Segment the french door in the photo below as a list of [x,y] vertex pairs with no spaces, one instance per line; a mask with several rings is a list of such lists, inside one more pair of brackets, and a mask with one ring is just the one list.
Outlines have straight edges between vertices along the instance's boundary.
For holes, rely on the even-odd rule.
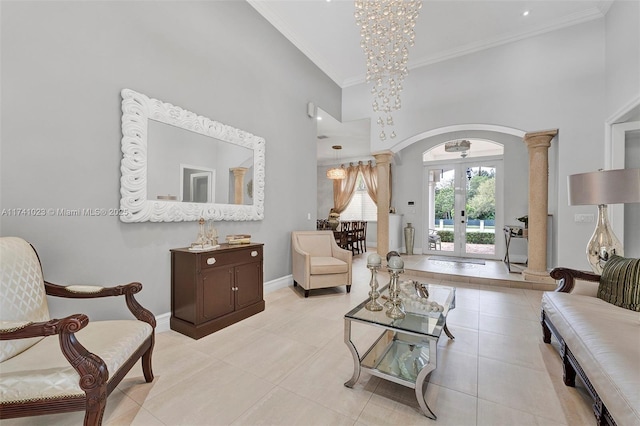
[[496,258],[496,220],[500,214],[497,210],[496,196],[497,178],[500,160],[471,159],[474,160],[449,164],[427,165],[428,183],[428,209],[427,220],[429,232],[425,232],[423,245],[425,253],[461,257]]

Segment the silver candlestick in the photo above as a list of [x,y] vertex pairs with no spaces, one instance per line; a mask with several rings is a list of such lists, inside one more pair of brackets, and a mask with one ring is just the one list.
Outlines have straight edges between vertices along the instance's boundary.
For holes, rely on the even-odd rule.
[[390,270],[391,280],[389,288],[389,300],[390,308],[385,312],[388,317],[395,319],[400,319],[405,318],[406,315],[404,309],[403,303],[399,296],[400,292],[398,283],[398,279],[399,275],[402,271],[398,270]]
[[372,311],[379,311],[383,309],[383,305],[377,300],[380,296],[378,290],[377,271],[381,265],[370,264],[366,266],[371,272],[371,277],[370,284],[371,290],[369,293],[370,301],[365,304],[365,309]]

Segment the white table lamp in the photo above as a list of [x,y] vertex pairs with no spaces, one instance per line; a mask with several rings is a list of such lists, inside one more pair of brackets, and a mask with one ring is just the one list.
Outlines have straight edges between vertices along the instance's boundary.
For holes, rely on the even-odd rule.
[[609,223],[608,214],[608,204],[631,203],[640,203],[640,169],[618,169],[578,174],[568,176],[568,183],[569,205],[598,205],[598,218],[596,228],[587,246],[587,258],[594,272],[601,274],[605,263],[613,254],[624,256],[623,247],[613,232]]

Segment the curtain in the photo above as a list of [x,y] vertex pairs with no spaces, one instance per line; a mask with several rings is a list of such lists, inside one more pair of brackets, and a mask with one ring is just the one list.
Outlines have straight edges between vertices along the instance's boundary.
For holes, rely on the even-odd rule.
[[377,187],[378,189],[377,180],[377,172],[376,167],[372,165],[372,161],[370,159],[366,165],[359,161],[359,170],[362,174],[366,185],[368,194],[373,202],[377,204]]
[[[344,211],[353,197],[359,169],[357,165],[355,166],[351,162],[349,166],[346,170],[346,178],[341,180],[333,180],[334,204],[334,208],[335,212],[340,213]],[[340,167],[344,168],[344,164]]]
[[[352,198],[355,191],[355,187],[357,180],[358,172],[362,173],[367,189],[368,194],[373,202],[377,204],[377,195],[378,185],[377,168],[373,165],[370,159],[367,164],[363,164],[361,160],[357,165],[350,163],[346,170],[346,178],[342,180],[333,180],[334,200],[334,211],[340,213],[345,210]],[[391,167],[389,173],[389,202],[391,202]],[[340,166],[344,169],[344,164]]]

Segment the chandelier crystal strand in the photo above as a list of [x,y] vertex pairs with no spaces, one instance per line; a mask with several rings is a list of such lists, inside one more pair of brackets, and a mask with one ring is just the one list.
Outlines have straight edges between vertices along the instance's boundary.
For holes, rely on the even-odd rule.
[[[414,27],[422,4],[422,0],[355,0],[355,17],[356,23],[360,29],[361,41],[361,46],[365,53],[367,69],[365,82],[373,84],[371,91],[373,98],[372,107],[373,111],[379,114],[377,122],[381,129],[379,137],[383,142],[387,137],[385,126],[392,127],[394,124],[392,112],[401,109],[400,93],[403,89],[402,83],[408,72],[408,49],[414,45],[415,39]],[[395,138],[395,133],[392,128],[389,138]]]

